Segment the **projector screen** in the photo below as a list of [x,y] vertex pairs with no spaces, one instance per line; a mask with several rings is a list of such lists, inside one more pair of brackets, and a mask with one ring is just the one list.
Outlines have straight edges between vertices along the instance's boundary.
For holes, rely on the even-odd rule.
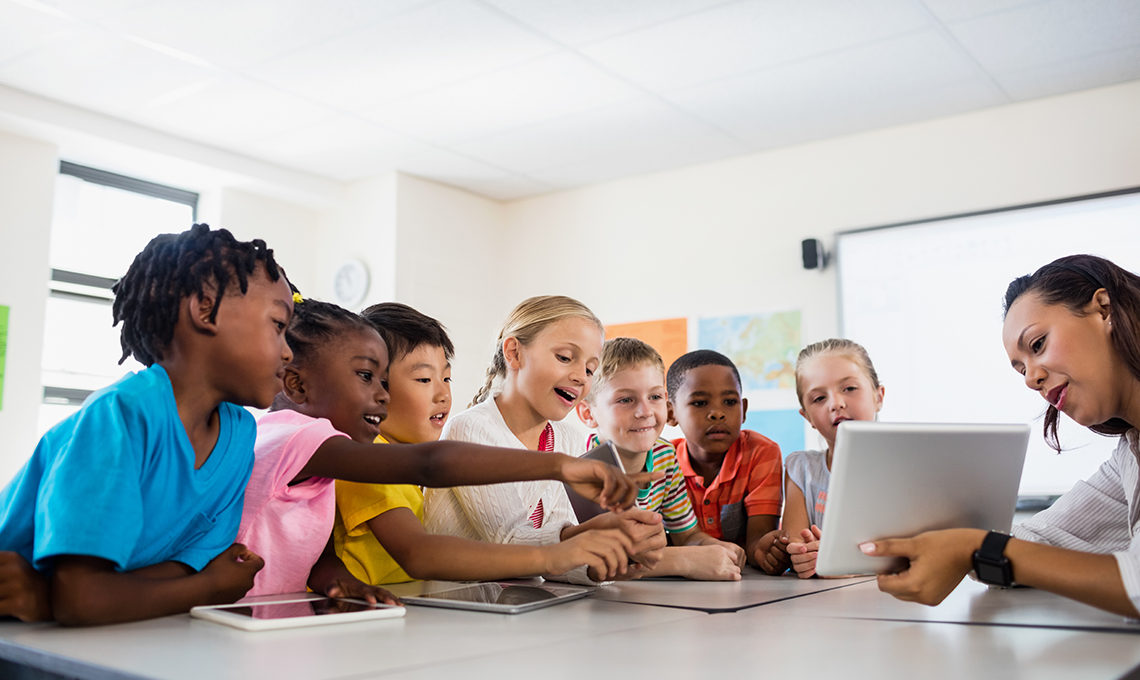
[[1001,344],[1002,299],[1009,281],[1063,255],[1086,253],[1102,256],[1133,272],[1140,273],[1140,188],[1129,191],[839,234],[836,246],[841,334],[865,345],[887,390],[880,420],[898,422],[1032,423],[1033,430],[1020,489],[1023,496],[1060,494],[1093,472],[1109,455],[1117,440],[1093,434],[1062,415],[1058,433],[1064,450],[1059,456],[1045,444],[1041,434],[1046,402],[1024,385],[1023,378],[1013,370]]

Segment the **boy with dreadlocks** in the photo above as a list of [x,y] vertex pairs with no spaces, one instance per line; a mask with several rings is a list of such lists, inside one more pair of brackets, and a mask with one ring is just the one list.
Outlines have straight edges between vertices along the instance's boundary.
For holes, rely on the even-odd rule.
[[232,602],[247,593],[263,560],[234,541],[239,524],[244,490],[251,471],[256,430],[253,417],[241,406],[268,407],[279,390],[285,366],[293,358],[284,336],[293,312],[292,291],[264,241],[239,242],[228,232],[199,224],[184,233],[156,236],[134,260],[125,276],[114,285],[113,323],[121,323],[123,358],[132,355],[147,367],[90,396],[79,411],[46,432],[29,461],[0,494],[0,546],[5,564],[25,567],[0,571],[0,592],[11,591],[13,579],[25,596],[20,607],[0,599],[0,613],[33,620],[54,617],[62,624],[83,625],[130,621],[186,611],[193,605]]

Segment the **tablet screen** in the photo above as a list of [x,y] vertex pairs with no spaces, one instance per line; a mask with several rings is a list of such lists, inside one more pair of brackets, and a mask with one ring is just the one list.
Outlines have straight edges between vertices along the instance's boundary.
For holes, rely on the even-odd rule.
[[326,598],[301,601],[256,603],[248,605],[227,607],[226,611],[235,614],[252,618],[270,620],[365,611],[376,609],[379,605],[373,605],[366,602],[342,599]]
[[587,596],[593,590],[584,588],[506,583],[477,583],[449,589],[401,597],[406,603],[441,607],[505,613],[518,613]]
[[460,588],[433,593],[427,593],[417,596],[422,598],[448,600],[455,600],[480,603],[517,605],[538,602],[555,598],[558,594],[551,589],[537,586],[488,583],[482,583]]

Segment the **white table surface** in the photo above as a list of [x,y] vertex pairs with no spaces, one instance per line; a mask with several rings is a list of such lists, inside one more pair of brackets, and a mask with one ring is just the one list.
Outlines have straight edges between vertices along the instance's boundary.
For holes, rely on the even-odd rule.
[[[880,592],[873,580],[853,587],[824,592],[796,603],[796,612],[806,615],[903,621],[1042,627],[1112,631],[1118,633],[1140,635],[1140,623],[1096,608],[1043,591],[1029,588],[1000,589],[991,588],[967,578],[936,608],[899,600]],[[1140,639],[1133,638],[1133,643],[1140,647]]]
[[769,576],[748,566],[741,581],[723,582],[653,579],[614,583],[599,590],[595,597],[611,601],[691,609],[713,613],[729,612],[788,599],[798,598],[815,593],[845,587],[873,579],[869,577],[850,579],[799,579],[793,575]]
[[[0,656],[58,672],[96,678],[140,677],[179,680],[187,678],[363,679],[376,677],[561,678],[580,680],[623,672],[649,673],[662,678],[736,674],[764,677],[772,673],[885,678],[1116,678],[1140,666],[1140,640],[1123,620],[1036,590],[992,591],[968,581],[937,609],[899,602],[877,591],[874,582],[861,582],[725,613],[707,614],[696,610],[609,601],[594,597],[514,616],[410,606],[404,619],[249,633],[182,615],[135,623],[84,629],[66,629],[51,625],[0,623]],[[722,601],[739,586],[722,582]],[[768,588],[764,578],[744,582]],[[654,588],[681,584],[659,581]]]
[[625,630],[588,639],[588,648],[554,641],[504,657],[486,656],[407,669],[385,677],[408,679],[449,677],[514,679],[551,678],[631,677],[682,678],[872,678],[916,680],[1014,678],[1073,680],[1118,678],[1140,665],[1140,645],[1132,635],[1062,629],[849,619],[799,613],[798,605],[827,593],[738,611],[665,623],[651,630]]
[[0,656],[47,667],[58,672],[81,670],[82,677],[95,676],[95,667],[115,669],[128,675],[175,680],[206,678],[334,678],[401,669],[491,654],[511,654],[558,639],[570,642],[623,630],[648,628],[705,614],[687,610],[627,605],[588,598],[515,616],[409,606],[404,618],[253,633],[181,615],[140,622],[82,629],[61,628],[53,624],[0,623]]

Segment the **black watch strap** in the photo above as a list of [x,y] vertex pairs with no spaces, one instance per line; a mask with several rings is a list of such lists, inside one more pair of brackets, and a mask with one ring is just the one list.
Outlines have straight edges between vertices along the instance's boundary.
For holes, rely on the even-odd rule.
[[1013,583],[1012,565],[1004,553],[1005,547],[1012,536],[1000,532],[992,531],[987,534],[978,550],[974,553],[973,560],[975,574],[980,582],[1009,588]]

